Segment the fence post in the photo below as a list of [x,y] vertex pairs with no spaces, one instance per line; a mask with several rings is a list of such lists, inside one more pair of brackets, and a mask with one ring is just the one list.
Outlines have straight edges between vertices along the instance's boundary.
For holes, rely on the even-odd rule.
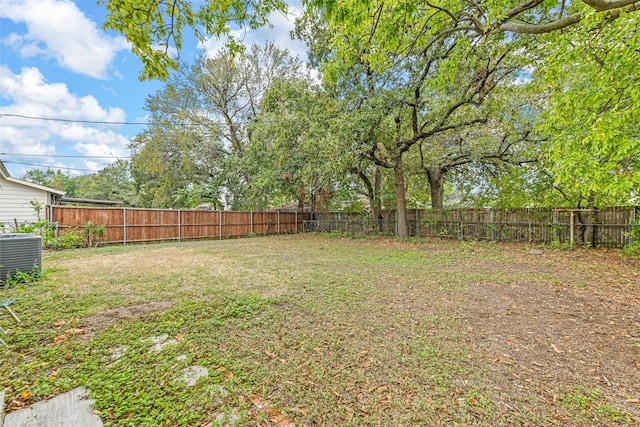
[[529,243],[531,243],[533,239],[532,236],[533,231],[532,224],[532,216],[531,209],[527,208],[528,218],[529,240],[528,238]]
[[126,245],[127,239],[127,224],[126,207],[123,207],[123,245]]
[[395,223],[394,224],[394,229],[395,235],[397,238],[398,234],[398,229],[399,231],[398,222],[398,216],[397,211],[396,209],[394,216]]
[[277,234],[280,234],[280,211],[278,211],[277,214]]
[[628,244],[629,245],[631,245],[635,243],[634,236],[633,231],[634,233],[634,227],[640,227],[640,225],[636,224],[636,211],[637,207],[635,206],[630,208],[629,227],[628,240],[627,238]]
[[491,224],[490,229],[490,236],[491,240],[496,240],[495,237],[495,210],[492,208],[490,208],[490,220]]
[[294,215],[295,221],[295,232],[297,235],[298,231],[298,213],[296,209],[295,213],[295,217]]
[[250,234],[251,234],[255,233],[253,231],[253,211],[251,211],[250,214]]
[[415,221],[416,221],[416,237],[420,238],[421,237],[420,228],[419,211],[420,210],[416,209]]
[[574,244],[574,212],[572,209],[570,212],[570,245],[573,246]]
[[461,218],[461,214],[460,209],[458,209],[456,210],[456,214],[458,233],[458,239],[461,240],[462,240],[464,236],[463,231],[462,223]]
[[178,241],[181,242],[181,211],[182,210],[178,209],[178,226],[177,224],[178,230]]
[[554,210],[552,217],[552,221],[553,241],[559,242],[558,217],[558,212]]
[[219,240],[223,239],[222,238],[222,212],[223,211],[219,210]]

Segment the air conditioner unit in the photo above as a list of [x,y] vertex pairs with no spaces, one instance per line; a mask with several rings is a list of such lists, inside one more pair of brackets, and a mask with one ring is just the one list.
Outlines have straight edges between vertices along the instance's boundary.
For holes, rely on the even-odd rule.
[[39,272],[41,267],[41,236],[30,234],[0,234],[0,283],[5,283],[7,276],[15,276],[16,272],[32,273],[34,270]]

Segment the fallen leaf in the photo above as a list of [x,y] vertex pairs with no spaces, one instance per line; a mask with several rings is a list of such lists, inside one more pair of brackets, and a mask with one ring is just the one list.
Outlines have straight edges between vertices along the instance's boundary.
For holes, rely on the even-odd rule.
[[259,396],[253,396],[251,399],[253,403],[258,409],[262,409],[268,406],[268,404],[263,401]]
[[278,414],[276,410],[269,417],[270,421],[278,426],[285,427],[292,427],[295,425],[290,420],[285,417]]
[[66,321],[62,320],[57,322],[56,323],[55,321],[54,326],[58,327],[63,325],[66,324]]
[[21,397],[24,399],[26,399],[30,397],[30,393],[27,391],[22,391],[21,393]]
[[66,330],[67,333],[74,334],[83,334],[85,333],[85,329],[81,328],[73,328]]
[[54,337],[54,343],[57,344],[67,340],[67,336],[63,334],[56,337]]

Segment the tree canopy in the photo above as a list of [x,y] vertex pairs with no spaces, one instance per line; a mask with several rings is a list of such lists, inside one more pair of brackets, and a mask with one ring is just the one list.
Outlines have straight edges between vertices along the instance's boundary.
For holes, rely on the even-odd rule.
[[[407,234],[406,207],[427,204],[442,208],[448,195],[458,203],[522,206],[546,205],[587,206],[634,203],[640,196],[640,68],[639,1],[623,0],[544,1],[540,0],[472,1],[306,0],[293,33],[307,43],[309,63],[321,73],[322,83],[308,79],[300,61],[272,44],[244,49],[231,35],[236,28],[255,28],[267,23],[270,12],[287,10],[284,1],[206,1],[197,5],[187,0],[103,0],[109,11],[106,27],[125,34],[143,63],[141,77],[167,80],[165,88],[147,100],[152,124],[132,141],[132,173],[143,205],[187,207],[208,203],[218,208],[259,208],[294,200],[303,206],[329,206],[328,198],[343,204],[365,199],[376,218],[382,206],[398,209],[400,235]],[[177,56],[187,31],[199,39],[219,37],[223,48],[216,54],[184,65]]]
[[[444,35],[453,32],[466,32],[481,36],[503,33],[532,34],[544,34],[579,24],[591,15],[602,21],[609,21],[627,13],[637,13],[640,6],[635,0],[585,0],[570,2],[563,0],[486,1],[448,0],[435,4],[413,0],[408,2],[367,0],[305,0],[302,6],[322,11],[332,30],[336,27],[348,27],[356,31],[371,18],[377,21],[376,30],[386,42],[380,46],[383,50],[391,50],[400,45],[413,43],[412,38],[399,31],[409,21],[414,21],[418,30],[433,27],[432,13],[421,14],[425,8],[447,18],[447,23],[438,34]],[[176,55],[182,48],[184,33],[187,29],[200,41],[213,37],[225,39],[233,51],[242,47],[232,35],[232,29],[240,27],[255,29],[268,23],[269,14],[275,11],[287,13],[287,3],[281,0],[254,0],[206,1],[196,4],[188,0],[98,0],[109,10],[104,27],[123,34],[132,45],[132,50],[141,60],[144,67],[140,75],[142,79],[157,78],[166,79],[171,69],[178,70]],[[382,13],[393,19],[379,20]],[[371,55],[380,55],[381,51],[376,49]]]

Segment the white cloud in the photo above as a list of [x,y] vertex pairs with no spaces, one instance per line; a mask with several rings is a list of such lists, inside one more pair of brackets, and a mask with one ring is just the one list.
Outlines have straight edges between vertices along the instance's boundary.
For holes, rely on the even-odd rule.
[[[47,83],[38,69],[26,68],[16,75],[8,67],[0,66],[0,95],[6,102],[0,108],[0,152],[44,155],[59,154],[72,152],[80,155],[91,156],[127,156],[129,139],[118,133],[118,128],[113,125],[57,121],[36,120],[4,115],[4,114],[92,121],[117,122],[126,121],[126,114],[121,108],[103,108],[93,96],[80,96],[70,92],[64,83]],[[110,164],[112,159],[96,160],[79,159],[64,163],[70,166],[95,170]],[[47,161],[40,157],[36,163],[51,164],[54,160]]]
[[[287,16],[280,12],[272,12],[269,16],[268,20],[270,24],[262,27],[255,31],[233,30],[229,33],[232,37],[241,42],[246,46],[250,46],[254,44],[261,45],[267,40],[274,41],[276,45],[283,49],[287,49],[293,56],[297,56],[304,61],[307,57],[307,46],[302,40],[291,40],[290,31],[294,29],[294,25],[295,17],[301,13],[299,9],[289,6],[289,12]],[[198,45],[199,48],[203,49],[209,54],[213,54],[219,50],[222,44],[219,39],[213,37]]]
[[106,109],[100,106],[96,98],[90,95],[80,96],[70,93],[65,83],[47,83],[44,77],[37,68],[23,68],[20,74],[14,74],[7,66],[0,66],[0,96],[12,100],[14,105],[0,107],[6,113],[18,114],[42,117],[51,117],[78,120],[109,121],[124,121],[126,114],[123,109],[110,107]]
[[5,18],[17,23],[25,24],[28,32],[24,35],[12,33],[1,41],[16,50],[24,57],[47,56],[54,58],[59,65],[76,73],[83,74],[100,79],[106,79],[107,69],[118,51],[128,48],[128,44],[123,37],[108,37],[97,27],[96,23],[87,18],[71,0],[2,0],[0,10],[0,18]]

